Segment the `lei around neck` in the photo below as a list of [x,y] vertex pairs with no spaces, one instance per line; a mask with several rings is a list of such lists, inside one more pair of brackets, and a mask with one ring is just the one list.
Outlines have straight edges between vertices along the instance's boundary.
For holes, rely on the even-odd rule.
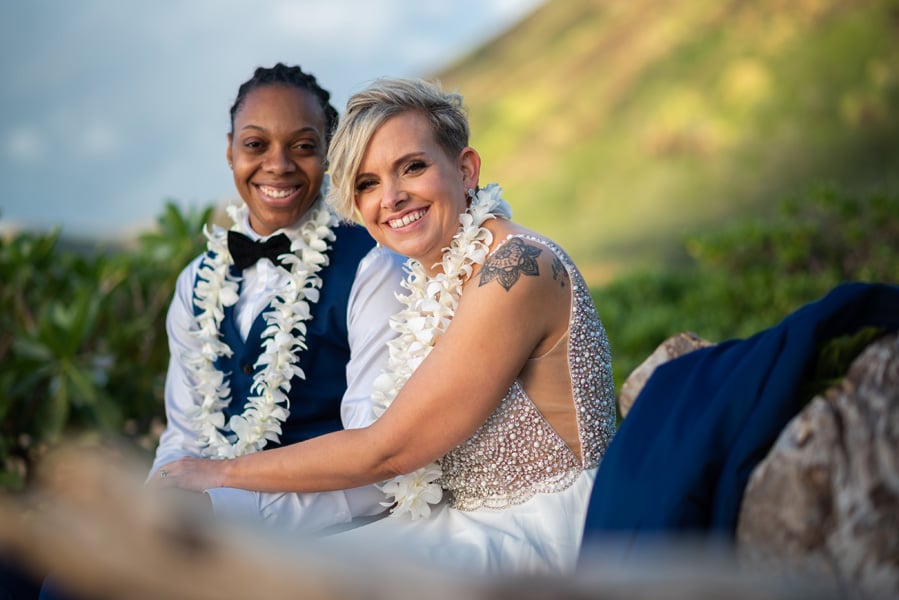
[[[306,378],[299,364],[300,352],[305,349],[306,321],[311,319],[310,304],[318,301],[322,281],[317,273],[330,262],[327,253],[336,237],[334,231],[340,220],[320,197],[307,213],[305,220],[292,240],[290,253],[280,255],[281,269],[288,274],[288,281],[263,315],[265,326],[262,336],[263,351],[254,365],[255,372],[243,413],[232,417],[226,425],[224,410],[232,400],[229,376],[214,366],[219,357],[231,357],[232,349],[221,340],[221,326],[225,309],[238,301],[240,276],[232,273],[233,260],[228,249],[227,231],[219,227],[205,230],[208,253],[201,261],[194,293],[194,303],[198,310],[192,335],[197,338],[197,349],[185,352],[183,359],[198,401],[187,414],[197,433],[202,455],[212,458],[231,458],[258,451],[269,441],[279,442],[282,422],[289,416],[289,393],[293,376]],[[243,204],[228,207],[227,211],[233,222],[232,230],[247,234],[248,207]]]
[[[379,417],[389,406],[415,370],[424,360],[451,322],[461,297],[463,285],[471,275],[475,266],[485,261],[494,235],[482,225],[486,220],[498,217],[511,218],[511,207],[502,197],[502,189],[496,184],[489,184],[480,190],[467,210],[459,216],[460,225],[449,246],[444,251],[441,263],[442,270],[431,278],[419,261],[410,258],[406,263],[407,276],[401,284],[410,292],[397,298],[406,306],[391,318],[390,325],[399,335],[388,343],[389,356],[387,369],[375,381],[372,396],[375,414]],[[430,504],[437,504],[442,498],[442,490],[437,481],[442,475],[441,466],[436,462],[408,474],[396,477],[379,485],[389,500],[382,505],[393,506],[392,513],[397,515],[407,513],[414,519],[430,516]]]

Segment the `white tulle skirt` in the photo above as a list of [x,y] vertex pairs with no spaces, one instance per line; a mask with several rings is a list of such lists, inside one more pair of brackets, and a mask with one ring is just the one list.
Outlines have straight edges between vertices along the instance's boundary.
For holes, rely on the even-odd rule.
[[575,567],[579,553],[588,503],[597,469],[590,469],[582,473],[569,488],[557,493],[538,494],[526,502],[501,510],[483,509],[472,511],[456,510],[443,503],[437,506],[428,519],[411,520],[407,515],[389,516],[369,524],[330,536],[328,540],[357,552],[371,552],[401,560],[405,559],[433,569],[469,575],[483,575],[537,573],[570,573]]

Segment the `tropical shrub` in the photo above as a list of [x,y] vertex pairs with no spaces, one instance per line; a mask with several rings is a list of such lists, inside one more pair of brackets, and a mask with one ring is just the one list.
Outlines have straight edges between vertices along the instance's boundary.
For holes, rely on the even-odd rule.
[[774,324],[799,307],[818,298],[843,281],[857,281],[899,283],[899,194],[853,194],[824,185],[810,190],[806,195],[782,200],[773,219],[746,219],[721,230],[691,236],[684,242],[691,261],[688,266],[674,270],[644,271],[630,274],[594,291],[596,302],[609,334],[618,384],[665,339],[682,331],[691,331],[712,342],[747,337]]
[[0,242],[0,391],[0,489],[23,489],[31,474],[31,468],[48,447],[64,436],[124,435],[145,447],[153,447],[163,414],[162,391],[168,356],[164,320],[178,272],[202,249],[201,228],[211,215],[211,208],[183,213],[171,202],[158,220],[158,231],[142,236],[136,249],[96,248],[86,252],[65,248],[58,233],[20,233]]

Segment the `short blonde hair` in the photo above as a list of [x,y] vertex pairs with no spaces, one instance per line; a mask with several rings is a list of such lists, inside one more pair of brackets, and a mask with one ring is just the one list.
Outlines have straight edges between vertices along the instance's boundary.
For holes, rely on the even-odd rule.
[[456,155],[469,145],[469,123],[462,105],[462,95],[443,91],[439,84],[420,79],[385,78],[377,80],[368,88],[353,95],[348,101],[345,115],[341,118],[333,137],[328,155],[331,183],[326,200],[343,219],[352,220],[355,212],[355,181],[364,153],[374,133],[390,118],[408,111],[419,111],[427,117],[431,125],[437,142],[450,156]]

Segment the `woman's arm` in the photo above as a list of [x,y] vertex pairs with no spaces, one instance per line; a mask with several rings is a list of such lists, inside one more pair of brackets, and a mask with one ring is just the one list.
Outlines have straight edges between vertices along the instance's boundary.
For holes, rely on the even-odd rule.
[[336,432],[301,443],[225,461],[202,461],[187,459],[165,466],[166,477],[156,480],[163,484],[199,490],[215,487],[233,487],[263,491],[321,491],[341,489],[382,481],[433,462],[473,434],[495,409],[528,358],[551,346],[566,329],[570,307],[570,287],[560,284],[559,273],[552,268],[555,258],[544,246],[515,237],[497,250],[467,284],[453,321],[426,360],[419,367],[381,418],[366,428]]

